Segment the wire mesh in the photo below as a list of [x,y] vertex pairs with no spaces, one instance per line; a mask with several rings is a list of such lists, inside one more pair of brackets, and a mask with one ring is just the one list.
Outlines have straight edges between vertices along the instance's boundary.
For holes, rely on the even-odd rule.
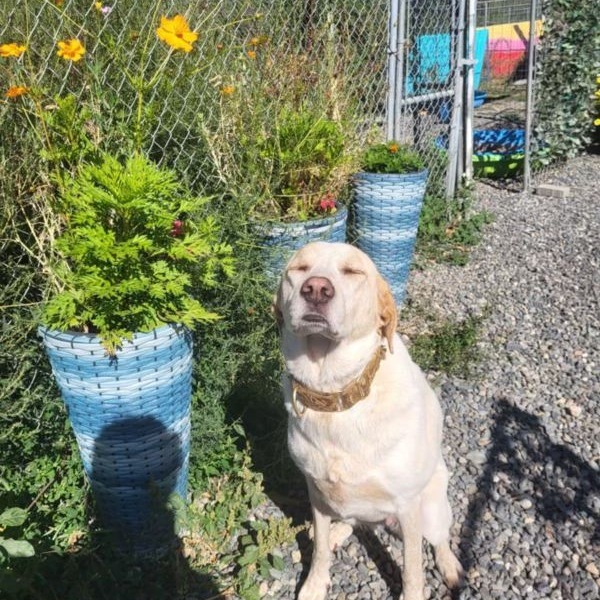
[[[88,136],[103,149],[125,150],[136,145],[135,135],[143,137],[142,147],[154,160],[174,167],[192,185],[213,187],[227,175],[219,170],[230,168],[225,151],[236,131],[231,125],[235,116],[252,119],[244,133],[250,137],[264,134],[264,121],[270,117],[266,105],[274,106],[284,101],[321,102],[337,119],[351,119],[358,138],[385,117],[388,1],[335,0],[298,2],[291,0],[221,0],[216,3],[182,3],[176,0],[115,1],[106,4],[73,0],[50,0],[0,4],[0,43],[16,42],[27,46],[27,53],[17,61],[4,60],[0,67],[0,85],[4,91],[19,84],[33,89],[45,112],[51,113],[56,107],[56,97],[74,96]],[[155,35],[162,15],[169,16],[184,13],[191,29],[200,34],[191,53],[176,52],[167,60],[168,47]],[[78,38],[87,50],[83,61],[69,62],[57,56],[58,41]],[[0,129],[12,118],[11,101],[0,105]],[[153,77],[161,69],[162,76],[154,82]],[[140,103],[140,85],[146,85]]]
[[[531,0],[481,0],[477,6],[477,31],[487,38],[485,54],[479,89],[479,99],[476,103],[474,123],[475,133],[482,140],[482,144],[475,143],[474,152],[479,155],[492,154],[498,164],[497,168],[490,166],[488,172],[481,175],[504,180],[505,185],[520,188],[523,184],[522,179],[524,164],[526,116],[527,108],[528,68],[530,45]],[[535,20],[534,41],[539,40],[542,25],[540,12]],[[490,146],[490,136],[498,138],[499,142]],[[522,140],[519,144],[514,140]]]
[[477,22],[480,26],[485,27],[497,25],[504,25],[508,23],[516,23],[528,21],[530,13],[530,0],[479,0],[477,4]]
[[[506,124],[523,125],[525,109],[525,92],[527,73],[527,60],[529,29],[529,1],[525,7],[510,0],[491,0],[478,7],[478,20],[483,13],[484,19],[477,22],[478,26],[486,29],[488,34],[488,44],[482,76],[481,89],[488,94],[486,107],[479,112],[480,119],[486,118]],[[520,21],[512,21],[517,15]],[[482,8],[488,9],[488,12],[482,11]]]
[[458,8],[455,0],[407,0],[399,5],[399,20],[405,27],[399,34],[400,40],[399,67],[398,72],[402,81],[397,87],[396,110],[394,117],[393,136],[403,143],[414,145],[423,156],[429,172],[428,193],[444,195],[444,182],[447,166],[447,144],[454,101],[454,79],[456,72],[458,24]]

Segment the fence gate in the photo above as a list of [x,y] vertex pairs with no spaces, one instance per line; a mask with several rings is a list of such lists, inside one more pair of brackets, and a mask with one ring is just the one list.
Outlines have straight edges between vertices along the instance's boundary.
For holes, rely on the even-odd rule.
[[473,54],[476,41],[474,33],[475,0],[391,0],[390,11],[388,75],[389,87],[386,134],[388,138],[413,145],[423,154],[430,171],[430,185],[435,186],[434,192],[445,192],[449,196],[454,194],[459,179],[458,174],[469,173],[470,161],[464,161],[473,136],[468,130],[468,113],[472,108],[472,102],[465,102],[466,93],[473,94]]

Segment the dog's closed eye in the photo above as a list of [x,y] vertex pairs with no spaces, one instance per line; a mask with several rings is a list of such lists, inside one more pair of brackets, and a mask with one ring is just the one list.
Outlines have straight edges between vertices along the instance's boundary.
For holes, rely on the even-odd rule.
[[306,272],[309,270],[309,266],[304,264],[301,264],[297,265],[292,265],[288,267],[288,272],[293,271],[302,272]]
[[343,266],[341,270],[342,274],[351,276],[354,275],[365,275],[365,272],[359,269],[349,266]]

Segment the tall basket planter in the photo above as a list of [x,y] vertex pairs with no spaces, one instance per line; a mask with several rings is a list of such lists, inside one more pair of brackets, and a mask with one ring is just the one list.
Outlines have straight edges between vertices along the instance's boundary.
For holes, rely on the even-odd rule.
[[187,494],[187,486],[190,440],[190,413],[192,366],[192,349],[191,334],[185,328],[167,325],[146,333],[135,334],[131,342],[125,341],[115,356],[109,357],[97,336],[82,333],[52,331],[42,327],[39,330],[74,431],[86,475],[91,485],[100,523],[111,534],[119,551],[148,556],[163,554],[176,540],[173,517],[166,507],[169,496],[174,492],[184,498]]
[[294,252],[310,242],[318,241],[337,242],[345,242],[348,216],[348,209],[344,206],[339,206],[336,212],[332,215],[313,220],[293,222],[267,222],[256,225],[255,231],[262,253],[264,271],[269,278],[274,279],[278,278],[281,272]]
[[415,173],[395,174],[362,172],[357,174],[354,181],[354,198],[352,210],[352,232],[354,243],[370,257],[389,284],[397,304],[401,305],[404,300],[426,185],[428,173],[426,169]]

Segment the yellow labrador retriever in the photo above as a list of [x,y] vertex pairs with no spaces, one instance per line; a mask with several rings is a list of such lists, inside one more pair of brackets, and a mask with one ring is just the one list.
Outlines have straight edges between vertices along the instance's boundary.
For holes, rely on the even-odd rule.
[[396,331],[397,311],[388,286],[365,253],[347,244],[317,242],[309,244],[292,256],[282,276],[273,308],[281,330],[281,343],[287,371],[284,377],[285,404],[289,413],[288,442],[291,455],[306,478],[313,511],[314,547],[310,572],[299,594],[299,600],[325,600],[330,582],[331,547],[352,532],[350,523],[382,523],[401,530],[404,542],[403,600],[421,600],[425,597],[421,539],[425,537],[435,548],[436,562],[448,586],[457,586],[463,572],[448,543],[452,514],[447,498],[448,472],[441,453],[442,415],[438,400],[420,369],[414,364]]

